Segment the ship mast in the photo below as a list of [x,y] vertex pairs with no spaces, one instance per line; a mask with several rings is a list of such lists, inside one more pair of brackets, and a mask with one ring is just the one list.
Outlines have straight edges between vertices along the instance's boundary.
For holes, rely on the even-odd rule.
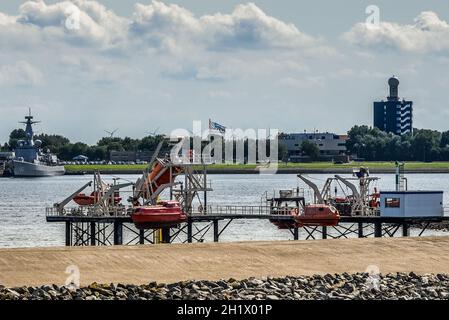
[[41,121],[33,121],[33,117],[31,114],[31,108],[29,108],[29,112],[28,116],[25,116],[26,121],[20,121],[19,123],[27,124],[26,125],[25,131],[26,135],[26,141],[27,145],[32,146],[34,145],[33,138],[34,134],[33,130],[32,125],[36,123],[38,123]]

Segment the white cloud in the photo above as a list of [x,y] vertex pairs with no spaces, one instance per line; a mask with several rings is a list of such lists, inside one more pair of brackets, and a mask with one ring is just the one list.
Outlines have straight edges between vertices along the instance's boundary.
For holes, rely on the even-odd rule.
[[9,16],[1,12],[0,13],[0,26],[5,27],[9,25],[14,23],[15,21],[15,17]]
[[238,5],[231,14],[218,14],[201,17],[199,21],[208,39],[209,45],[212,49],[231,48],[268,48],[272,47],[289,48],[305,47],[317,45],[317,40],[312,37],[301,32],[293,24],[284,22],[273,17],[267,15],[253,3]]
[[253,3],[243,4],[238,5],[231,14],[218,13],[211,15],[206,15],[196,18],[192,12],[175,4],[165,4],[154,0],[150,5],[136,4],[130,31],[135,37],[143,39],[151,46],[177,53],[186,47],[195,47],[200,46],[209,50],[258,49],[280,48],[284,49],[301,48],[317,48],[327,49],[316,39],[299,31],[294,24],[284,22],[266,14]]
[[0,29],[0,42],[4,45],[8,44],[18,46],[28,42],[31,44],[44,46],[53,45],[57,46],[61,42],[74,46],[83,46],[87,45],[96,47],[100,49],[108,48],[117,44],[126,38],[127,27],[129,23],[127,19],[118,16],[96,1],[84,0],[73,0],[71,1],[63,1],[48,5],[43,1],[28,1],[21,5],[17,16],[8,16],[2,13],[0,15],[0,25],[4,27]]
[[100,49],[127,48],[132,51],[139,49],[162,50],[166,52],[181,53],[188,49],[202,49],[214,51],[241,49],[312,49],[326,53],[332,50],[323,45],[322,41],[300,31],[294,24],[285,22],[268,15],[253,3],[241,4],[236,6],[231,14],[218,13],[197,17],[189,10],[174,4],[165,4],[156,0],[148,5],[137,3],[131,19],[119,16],[95,0],[67,0],[50,4],[40,1],[27,1],[21,5],[17,16],[9,16],[0,12],[0,34],[3,44],[14,41],[39,43],[46,45],[51,42],[64,42],[72,46],[93,46]]
[[5,86],[9,85],[14,86],[18,85],[21,86],[33,86],[42,84],[43,80],[43,76],[40,70],[33,66],[29,63],[25,61],[20,61],[16,63],[8,65],[0,65],[0,85]]
[[[101,81],[103,72],[107,83],[112,79],[109,75],[117,68],[114,64],[109,65],[108,59],[113,56],[128,62],[138,60],[143,63],[152,58],[155,66],[152,70],[159,70],[159,74],[178,79],[189,79],[209,81],[220,81],[275,71],[296,72],[306,68],[300,58],[333,54],[335,50],[324,45],[322,40],[303,33],[294,25],[268,15],[253,3],[237,5],[230,14],[216,13],[197,17],[189,10],[174,4],[166,4],[154,0],[148,5],[137,3],[131,18],[121,17],[95,0],[67,0],[49,4],[44,1],[27,1],[21,5],[17,15],[13,16],[0,13],[0,52],[13,56],[18,52],[25,60],[29,60],[27,53],[33,52],[33,56],[51,57],[56,54],[76,61],[78,56],[85,56],[96,63],[104,59],[107,66],[105,74],[101,68],[86,68],[85,64],[72,64],[71,75],[78,67],[84,78],[88,72],[92,72],[94,81]],[[231,49],[235,54],[230,55]]]
[[[231,13],[216,13],[196,16],[189,10],[177,5],[154,1],[147,5],[136,3],[131,18],[120,16],[97,1],[89,0],[68,0],[51,3],[30,0],[23,3],[18,9],[17,15],[0,14],[0,53],[7,57],[7,61],[40,61],[46,65],[47,78],[66,80],[71,84],[78,82],[109,84],[130,79],[145,79],[144,71],[174,79],[216,82],[253,77],[293,77],[309,68],[304,61],[334,54],[334,49],[326,46],[321,39],[303,33],[295,25],[270,16],[253,3],[237,5]],[[36,72],[28,83],[39,84],[39,74]]]
[[424,53],[449,51],[449,26],[447,22],[440,19],[436,13],[431,11],[423,11],[415,19],[414,24],[409,25],[405,25],[389,22],[381,22],[379,26],[375,26],[371,24],[359,23],[353,26],[350,31],[344,34],[343,38],[353,44],[363,47],[373,48],[383,52],[386,49],[394,49],[407,52]]
[[175,4],[167,5],[161,2],[153,1],[151,5],[136,4],[132,22],[130,30],[131,34],[139,40],[144,40],[148,46],[172,52],[176,50],[178,45],[186,45],[190,41],[198,37],[201,29],[197,20],[191,12]]

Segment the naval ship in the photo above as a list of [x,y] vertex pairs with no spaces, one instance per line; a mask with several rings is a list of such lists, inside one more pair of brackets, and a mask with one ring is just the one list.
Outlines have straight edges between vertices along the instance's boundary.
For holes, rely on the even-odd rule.
[[34,140],[34,134],[32,125],[41,121],[34,121],[30,111],[28,116],[25,116],[25,122],[19,122],[27,125],[25,130],[26,136],[25,140],[19,140],[15,152],[15,157],[12,161],[12,165],[13,175],[19,177],[40,177],[64,175],[65,171],[64,166],[58,165],[58,160],[56,156],[48,151],[45,154],[41,149],[42,141],[38,140]]

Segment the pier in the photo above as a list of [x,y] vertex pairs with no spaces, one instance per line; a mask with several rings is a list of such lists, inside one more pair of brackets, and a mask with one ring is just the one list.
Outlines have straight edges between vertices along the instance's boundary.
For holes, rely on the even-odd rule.
[[[419,231],[417,236],[422,236],[431,223],[443,223],[449,220],[449,215],[443,215],[442,199],[431,200],[439,206],[426,207],[416,214],[399,216],[381,215],[380,200],[381,194],[370,189],[370,184],[375,183],[379,178],[369,176],[369,169],[362,167],[353,169],[353,177],[344,177],[336,175],[327,179],[323,187],[319,188],[314,182],[302,175],[297,175],[313,192],[312,205],[321,205],[320,211],[333,205],[341,213],[330,223],[317,220],[302,223],[292,212],[299,212],[306,209],[304,190],[299,188],[279,190],[279,195],[269,198],[267,192],[256,205],[250,203],[245,205],[210,204],[209,192],[213,190],[207,179],[207,164],[196,158],[187,158],[184,162],[155,157],[151,163],[136,182],[106,184],[99,173],[95,173],[93,181],[88,182],[66,198],[52,207],[46,208],[46,221],[50,223],[65,223],[65,246],[91,246],[203,242],[207,240],[217,243],[234,220],[264,220],[273,223],[270,227],[283,229],[293,240],[300,240],[355,238],[408,237],[412,228]],[[168,225],[159,224],[137,228],[133,217],[136,209],[144,208],[149,209],[156,207],[164,190],[169,199],[178,203],[183,217]],[[398,163],[396,175],[396,190],[406,189],[403,165]],[[119,190],[131,186],[132,191],[128,201],[131,205],[120,204]],[[343,202],[337,202],[337,185],[350,191],[349,196],[344,192]],[[94,190],[89,197],[80,192],[92,185]],[[392,195],[396,202],[393,208],[399,208],[399,199],[397,195]],[[80,194],[82,199],[89,198],[89,203],[78,203]],[[69,206],[73,199],[80,206],[74,207]],[[441,198],[443,192],[436,192]],[[160,144],[155,155],[159,152]]]
[[[122,245],[168,243],[181,243],[204,242],[208,233],[212,233],[213,242],[219,242],[221,236],[234,220],[278,220],[293,221],[292,215],[278,215],[274,216],[269,214],[270,207],[266,206],[209,206],[205,211],[192,213],[186,222],[172,228],[141,230],[135,228],[131,217],[123,213],[112,216],[86,216],[60,214],[55,210],[48,208],[46,218],[47,222],[65,224],[65,246]],[[418,236],[422,236],[431,223],[440,223],[449,221],[449,216],[437,217],[415,217],[411,218],[370,216],[341,216],[339,224],[333,227],[321,226],[310,226],[285,230],[290,232],[292,240],[299,240],[301,232],[306,240],[323,239],[329,239],[381,237],[410,237],[410,229],[415,228],[419,231]],[[129,235],[127,240],[124,236],[125,232]]]

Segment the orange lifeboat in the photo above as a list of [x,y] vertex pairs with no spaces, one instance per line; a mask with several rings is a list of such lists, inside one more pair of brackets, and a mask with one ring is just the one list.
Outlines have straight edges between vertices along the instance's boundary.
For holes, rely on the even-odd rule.
[[274,214],[280,215],[291,215],[293,219],[291,220],[287,220],[276,218],[272,218],[268,220],[279,228],[277,229],[291,229],[297,227],[297,224],[294,219],[298,216],[299,213],[298,208],[290,209],[291,208],[286,208],[286,210],[283,210],[283,208],[279,208],[275,213],[272,212],[271,214],[276,215]]
[[337,197],[333,198],[334,202],[337,203],[345,203],[349,202],[349,199],[346,197]]
[[[98,193],[99,192],[94,191],[89,195],[83,194],[85,193],[80,193],[73,198],[74,202],[81,206],[85,206],[92,205],[99,201],[101,197]],[[115,193],[114,196],[114,203],[115,205],[119,203],[122,199],[118,194],[119,193]]]
[[380,206],[380,193],[378,192],[374,192],[376,193],[371,194],[371,197],[369,201],[369,207],[374,208],[376,208]]
[[161,201],[156,205],[136,207],[131,215],[131,217],[135,225],[139,229],[158,229],[166,227],[171,227],[179,224],[186,221],[187,217],[182,211],[179,202],[175,201]]
[[323,204],[311,204],[304,206],[303,214],[295,216],[295,221],[298,227],[309,226],[337,226],[340,218],[340,216],[338,211],[335,207]]
[[[149,179],[148,180],[154,183],[158,186],[169,183],[172,179],[172,176],[170,174],[170,170],[165,170],[162,174],[161,171],[166,168],[166,164],[161,159],[157,159],[157,160],[149,175]],[[179,167],[174,166],[172,172],[173,176],[177,175],[178,174],[183,170]]]

